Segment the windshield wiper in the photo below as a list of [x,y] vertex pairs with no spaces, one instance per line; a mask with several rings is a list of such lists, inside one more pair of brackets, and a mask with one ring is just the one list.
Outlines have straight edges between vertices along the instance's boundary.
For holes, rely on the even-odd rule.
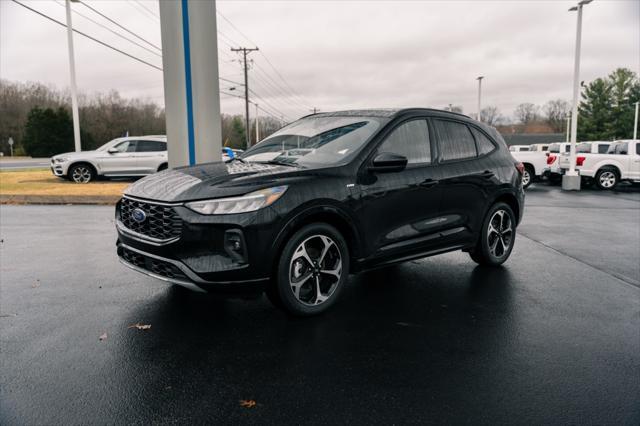
[[234,157],[225,162],[226,164],[237,160],[246,165],[247,161],[241,158],[236,156],[237,157]]
[[303,167],[299,165],[294,163],[280,161],[274,160],[270,160],[266,162],[262,162],[262,163],[276,165],[288,166],[292,167],[301,168]]

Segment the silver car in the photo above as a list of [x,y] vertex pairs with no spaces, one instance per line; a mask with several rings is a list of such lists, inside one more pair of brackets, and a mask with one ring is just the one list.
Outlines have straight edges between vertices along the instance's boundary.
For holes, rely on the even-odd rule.
[[134,136],[115,139],[105,144],[93,151],[71,152],[57,155],[51,158],[51,169],[54,175],[67,178],[77,183],[87,183],[95,179],[99,176],[111,177],[126,176],[145,176],[167,168],[168,162],[166,136],[162,135],[155,136]]

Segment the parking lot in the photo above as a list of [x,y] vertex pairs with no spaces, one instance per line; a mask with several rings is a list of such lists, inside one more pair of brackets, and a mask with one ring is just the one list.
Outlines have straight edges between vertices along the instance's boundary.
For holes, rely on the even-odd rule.
[[[2,353],[0,403],[0,424],[202,423],[309,424],[499,423],[632,424],[640,423],[640,241],[640,189],[625,186],[614,192],[588,190],[571,194],[539,183],[528,189],[525,214],[511,259],[501,269],[478,268],[464,253],[452,253],[353,276],[335,308],[321,317],[293,319],[271,306],[266,298],[250,301],[221,299],[166,286],[119,265],[116,254],[112,206],[1,206],[1,279],[0,320]],[[135,324],[152,325],[148,331],[130,327]]]

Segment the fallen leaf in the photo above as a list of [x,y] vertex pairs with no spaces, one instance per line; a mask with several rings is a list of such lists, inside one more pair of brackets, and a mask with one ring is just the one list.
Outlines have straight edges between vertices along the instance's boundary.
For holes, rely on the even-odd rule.
[[40,281],[38,278],[35,283],[33,283],[31,287],[34,288],[38,288],[40,285]]
[[147,330],[151,329],[151,325],[149,324],[143,324],[137,323],[127,327],[130,328],[135,328],[139,330]]
[[257,405],[256,401],[252,400],[240,400],[240,405],[245,408],[252,408],[256,406]]
[[99,336],[99,340],[102,341],[106,340],[107,338],[107,334],[106,332],[104,333],[103,334]]

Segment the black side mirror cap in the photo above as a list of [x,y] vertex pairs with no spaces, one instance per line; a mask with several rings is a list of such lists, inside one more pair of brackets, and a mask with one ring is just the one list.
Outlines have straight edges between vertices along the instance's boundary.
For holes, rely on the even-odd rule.
[[388,172],[397,172],[401,171],[405,169],[408,163],[407,158],[401,155],[396,154],[392,153],[384,152],[376,155],[371,165],[368,169],[371,172],[383,173]]

